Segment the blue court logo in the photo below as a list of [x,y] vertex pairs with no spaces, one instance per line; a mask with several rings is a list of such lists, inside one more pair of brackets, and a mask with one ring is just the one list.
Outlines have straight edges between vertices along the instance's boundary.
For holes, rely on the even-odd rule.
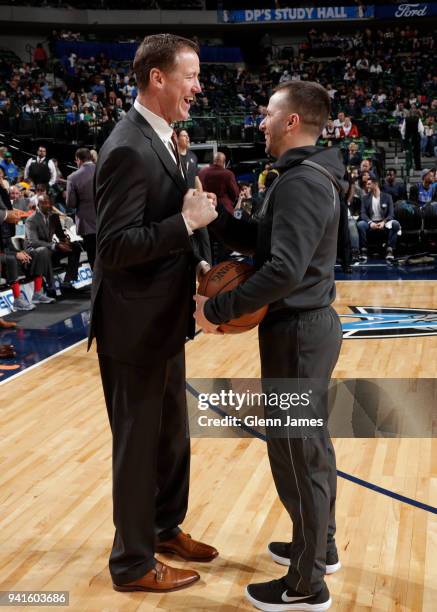
[[[429,336],[437,335],[437,310],[410,308],[401,308],[350,306],[351,311],[355,314],[341,314],[343,333],[343,339],[390,338]],[[355,319],[349,322],[343,319]]]

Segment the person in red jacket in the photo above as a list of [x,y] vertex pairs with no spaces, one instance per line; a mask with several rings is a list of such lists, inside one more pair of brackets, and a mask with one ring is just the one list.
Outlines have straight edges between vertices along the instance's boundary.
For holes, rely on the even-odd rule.
[[39,68],[44,69],[46,68],[46,66],[48,58],[47,54],[42,44],[43,43],[38,43],[33,53],[33,61],[37,64]]
[[345,120],[343,125],[340,129],[340,137],[341,139],[346,138],[358,138],[359,136],[359,132],[358,127],[354,124],[352,122],[350,117],[345,117]]
[[199,173],[199,178],[205,192],[214,193],[217,197],[218,211],[222,207],[226,209],[233,216],[235,202],[239,195],[239,188],[235,176],[232,171],[226,168],[226,157],[223,152],[218,152],[215,156],[213,162],[210,166],[203,168]]

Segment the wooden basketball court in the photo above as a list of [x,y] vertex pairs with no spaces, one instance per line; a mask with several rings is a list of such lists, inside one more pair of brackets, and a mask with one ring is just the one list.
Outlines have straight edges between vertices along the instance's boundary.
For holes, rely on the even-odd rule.
[[[220,611],[253,610],[243,597],[246,583],[282,577],[285,569],[272,562],[265,548],[270,540],[290,539],[290,522],[274,491],[264,443],[256,439],[193,439],[192,456],[190,509],[184,530],[218,548],[221,556],[211,564],[190,564],[201,572],[202,581],[190,589],[168,594],[114,593],[106,564],[113,537],[111,490],[111,442],[95,352],[86,353],[84,343],[0,386],[0,590],[69,590],[71,611],[124,611],[149,610]],[[432,612],[437,609],[437,515],[339,477],[337,516],[337,542],[343,567],[337,574],[327,577],[335,612],[390,611]],[[432,439],[335,439],[339,470],[432,507],[437,508],[437,444]],[[346,340],[334,375],[338,377],[435,377],[437,358],[437,336],[419,338]],[[216,337],[201,334],[187,346],[187,377],[258,377],[259,367],[256,331],[239,336]],[[338,297],[336,303],[338,313],[348,313],[350,305],[435,308],[437,303],[437,283],[430,281],[337,282]]]

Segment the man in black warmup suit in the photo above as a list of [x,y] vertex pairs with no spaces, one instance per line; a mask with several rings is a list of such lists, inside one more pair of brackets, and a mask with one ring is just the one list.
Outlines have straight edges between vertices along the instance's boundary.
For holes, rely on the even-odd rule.
[[[323,379],[327,384],[338,358],[342,336],[339,319],[331,305],[335,297],[334,271],[340,210],[339,197],[344,169],[338,149],[314,146],[329,115],[330,105],[328,93],[319,84],[310,82],[289,82],[279,86],[269,101],[266,117],[260,126],[266,137],[266,151],[275,157],[279,175],[268,191],[259,212],[257,224],[238,221],[224,211],[209,228],[231,248],[255,256],[257,271],[249,280],[235,289],[210,299],[197,295],[196,319],[205,332],[215,333],[219,324],[269,304],[269,311],[259,328],[262,379]],[[291,543],[279,542],[270,543],[269,550],[274,560],[290,567],[283,579],[247,586],[247,599],[258,608],[271,611],[304,610],[320,612],[331,607],[331,598],[324,579],[325,573],[331,573],[340,568],[334,537],[335,529],[336,467],[334,449],[328,433],[318,437],[292,437],[289,432],[285,438],[267,437],[269,459],[277,491],[293,522],[293,538]]]
[[132,108],[116,126],[100,151],[95,173],[95,199],[97,210],[97,253],[93,275],[90,341],[96,336],[102,382],[113,438],[113,492],[115,536],[109,563],[114,588],[119,591],[170,591],[188,586],[200,578],[196,571],[170,567],[154,559],[154,552],[171,553],[190,561],[210,561],[219,554],[214,548],[193,539],[179,528],[187,513],[190,454],[186,406],[184,345],[187,336],[194,336],[192,295],[195,285],[195,269],[200,260],[194,253],[192,243],[198,228],[204,227],[217,216],[213,202],[207,195],[188,190],[171,123],[188,119],[191,102],[200,90],[198,48],[192,41],[168,34],[147,36],[137,50],[134,63],[139,93]]

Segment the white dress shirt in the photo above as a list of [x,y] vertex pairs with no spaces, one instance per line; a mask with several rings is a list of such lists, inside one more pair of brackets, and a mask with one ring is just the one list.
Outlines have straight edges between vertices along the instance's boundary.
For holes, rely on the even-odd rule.
[[163,143],[166,148],[169,152],[176,165],[177,161],[174,152],[172,139],[173,129],[165,120],[148,109],[139,102],[137,97],[134,102],[134,107],[143,117],[147,121]]

